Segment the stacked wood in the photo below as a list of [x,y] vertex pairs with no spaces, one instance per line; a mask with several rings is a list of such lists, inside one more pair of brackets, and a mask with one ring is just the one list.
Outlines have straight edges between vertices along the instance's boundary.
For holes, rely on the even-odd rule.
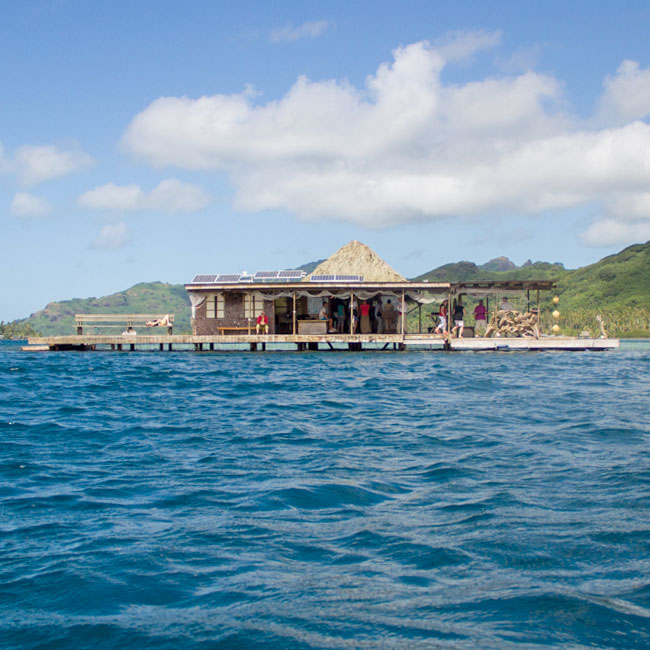
[[492,318],[486,329],[485,337],[539,338],[538,318],[537,313],[531,312],[505,311],[498,311]]

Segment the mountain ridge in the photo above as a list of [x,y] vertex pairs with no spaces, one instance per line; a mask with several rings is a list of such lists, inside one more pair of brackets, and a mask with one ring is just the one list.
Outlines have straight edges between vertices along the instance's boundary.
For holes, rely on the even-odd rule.
[[[505,257],[498,257],[480,265],[467,261],[445,264],[411,279],[417,281],[447,281],[451,282],[505,280],[551,280],[557,282],[557,294],[560,298],[560,311],[566,316],[575,315],[576,327],[579,331],[578,316],[591,324],[597,312],[608,314],[609,322],[617,323],[618,333],[650,333],[650,242],[629,246],[592,264],[572,270],[565,268],[563,264],[528,260],[519,267]],[[74,333],[74,313],[175,313],[175,332],[189,332],[191,327],[191,310],[189,298],[183,284],[171,284],[157,281],[139,283],[124,291],[106,296],[52,302],[28,317],[5,324],[0,322],[0,333],[8,337],[36,331],[46,335],[69,334]],[[298,268],[311,272],[321,261],[308,263]],[[543,308],[549,307],[552,295],[544,296]]]

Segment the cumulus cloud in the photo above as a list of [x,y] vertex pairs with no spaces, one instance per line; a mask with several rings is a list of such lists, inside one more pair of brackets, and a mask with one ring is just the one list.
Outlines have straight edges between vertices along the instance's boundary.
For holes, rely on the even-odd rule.
[[[562,83],[552,76],[530,71],[513,75],[484,78],[460,84],[445,83],[441,75],[447,64],[498,44],[498,33],[458,34],[438,47],[422,42],[395,49],[392,62],[382,63],[361,89],[339,80],[313,81],[301,76],[281,99],[263,102],[251,92],[197,98],[166,97],[155,100],[133,119],[122,138],[125,150],[155,166],[172,165],[186,169],[211,170],[228,174],[235,190],[235,206],[245,211],[288,210],[303,218],[349,221],[366,226],[394,225],[408,221],[514,214],[542,215],[548,211],[600,205],[605,216],[610,201],[646,190],[650,176],[650,126],[639,119],[645,109],[645,72],[627,62],[613,80],[606,81],[601,106],[612,105],[617,97],[616,118],[594,129],[566,114]],[[618,89],[626,78],[631,97],[622,104],[623,91]]]
[[591,246],[603,246],[650,240],[650,192],[631,193],[621,194],[605,204],[604,215],[589,226],[586,231],[581,234],[581,241],[585,244]]
[[97,250],[112,251],[117,250],[125,246],[129,241],[127,227],[124,222],[119,222],[121,223],[105,225],[101,230],[97,238],[91,243],[90,247]]
[[26,185],[31,186],[39,184],[45,181],[63,177],[71,173],[89,167],[93,162],[93,158],[81,151],[65,151],[53,146],[45,146],[23,145],[16,150],[12,167],[22,182]]
[[282,28],[273,30],[270,35],[270,40],[272,43],[291,42],[304,38],[315,38],[327,30],[329,26],[329,22],[325,20],[315,21],[306,22],[299,26],[295,27],[288,25]]
[[38,218],[47,215],[52,211],[52,207],[48,201],[44,199],[25,192],[16,193],[12,201],[10,209],[12,215],[23,218]]
[[644,242],[650,239],[650,220],[639,222],[618,221],[614,219],[602,219],[590,225],[585,232],[581,234],[580,238],[583,243],[589,246],[599,247],[606,246],[625,244],[632,242]]
[[638,63],[627,59],[619,67],[615,76],[606,78],[603,84],[604,90],[600,103],[600,119],[604,121],[622,123],[645,118],[650,115],[650,68],[641,69]]
[[209,194],[199,186],[182,182],[175,179],[168,179],[163,181],[155,188],[147,193],[139,186],[134,184],[121,186],[109,183],[86,192],[78,197],[78,205],[83,208],[102,211],[119,213],[141,211],[153,211],[173,214],[196,212],[206,207],[211,201]]

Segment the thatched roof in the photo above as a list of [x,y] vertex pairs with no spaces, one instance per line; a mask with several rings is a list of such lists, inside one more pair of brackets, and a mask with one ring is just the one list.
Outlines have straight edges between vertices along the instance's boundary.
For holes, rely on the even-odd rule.
[[354,240],[342,247],[329,258],[320,264],[312,273],[304,278],[308,281],[312,275],[356,275],[363,276],[365,282],[405,282],[406,278],[399,274],[371,249],[361,242]]

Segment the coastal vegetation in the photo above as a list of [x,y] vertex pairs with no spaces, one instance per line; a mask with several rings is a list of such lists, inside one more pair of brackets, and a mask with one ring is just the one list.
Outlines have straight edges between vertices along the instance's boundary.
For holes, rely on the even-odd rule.
[[160,282],[138,283],[125,291],[98,298],[75,299],[50,303],[43,309],[33,314],[27,319],[15,321],[9,325],[16,327],[31,327],[45,335],[53,336],[74,334],[75,330],[74,315],[78,313],[96,314],[107,313],[123,314],[136,313],[174,313],[174,333],[191,333],[191,305],[183,284],[169,284]]
[[[650,337],[650,242],[628,247],[591,265],[572,270],[565,268],[561,263],[535,262],[529,261],[518,267],[505,257],[497,258],[481,265],[463,261],[438,267],[413,279],[417,281],[550,280],[556,281],[560,315],[559,323],[562,334],[575,335],[588,331],[593,337],[601,334],[599,316],[609,337]],[[183,285],[158,282],[139,283],[125,291],[98,298],[76,299],[51,303],[28,318],[0,325],[0,333],[6,338],[23,338],[36,335],[61,335],[74,333],[74,313],[175,313],[175,333],[189,333],[191,329],[191,308],[188,296]],[[541,317],[543,330],[548,332],[554,323],[551,314],[554,307],[551,294],[543,296]],[[311,272],[319,262],[311,262],[299,268]],[[409,327],[417,325],[417,316],[413,313],[409,319]]]
[[10,323],[5,323],[1,320],[0,325],[0,338],[18,340],[34,336],[39,336],[42,334],[35,329],[32,324],[26,321],[14,321]]

